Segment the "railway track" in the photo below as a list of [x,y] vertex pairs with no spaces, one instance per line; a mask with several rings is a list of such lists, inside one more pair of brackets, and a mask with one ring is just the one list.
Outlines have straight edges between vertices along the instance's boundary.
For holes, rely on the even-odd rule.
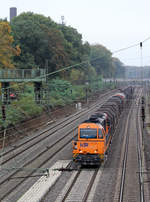
[[141,107],[138,107],[137,113],[137,117],[138,117],[136,120],[136,126],[138,130],[137,129],[137,134],[136,139],[137,137],[137,144],[138,142],[137,147],[138,158],[139,170],[139,178],[140,194],[140,202],[144,202],[145,201],[144,197],[145,199],[144,194],[145,196],[144,191],[143,176],[143,166],[144,168],[143,162],[144,162],[143,160],[144,156],[143,145],[143,141],[141,123]]
[[[44,127],[47,125],[44,123],[48,122],[53,123],[57,120],[52,119],[53,115],[54,115],[59,118],[61,114],[63,117],[64,115],[64,111],[60,109],[57,109],[53,111],[50,111],[48,108],[48,111],[43,115],[39,117],[32,118],[26,121],[21,124],[21,125],[25,128],[20,130],[20,124],[18,124],[14,127],[11,127],[7,129],[8,136],[6,136],[6,139],[8,139],[12,136],[14,137],[19,135],[23,135],[26,132],[28,136],[28,133],[31,129],[32,131],[35,130],[42,128],[40,127]],[[1,130],[0,133],[0,144],[3,140],[3,136],[4,130]],[[35,125],[35,122],[38,121],[39,121],[39,119],[43,121],[37,126],[36,125],[36,129],[31,125]],[[96,101],[97,100],[97,96],[94,95],[90,101],[92,103]],[[73,113],[70,111],[68,111],[66,115],[64,116],[69,116]],[[109,93],[109,89],[108,91],[107,93]],[[47,116],[45,119],[45,115]],[[104,93],[106,94],[106,92]],[[71,109],[67,109],[69,110]],[[103,98],[103,95],[102,96]],[[74,111],[75,113],[75,110]],[[31,126],[28,126],[29,125]]]
[[99,169],[97,168],[95,169],[90,169],[75,171],[74,172],[72,175],[72,176],[64,189],[57,198],[55,202],[63,202],[72,201],[85,202],[87,201],[93,186],[95,180],[97,176]]
[[[8,155],[9,157],[11,153],[12,155],[14,151],[17,150],[25,145],[26,145],[31,142],[33,143],[26,149],[28,149],[34,145],[37,144],[47,138],[55,133],[69,124],[76,121],[84,115],[88,113],[96,107],[99,107],[99,102],[98,102],[94,104],[90,107],[90,109],[85,110],[77,112],[74,114],[60,121],[55,124],[54,124],[43,131],[44,132],[36,133],[34,136],[30,137],[22,143],[17,145],[5,152],[1,153],[1,156],[6,156]],[[4,164],[16,156],[18,154],[16,154],[8,159],[7,159],[2,162],[1,163],[2,166]],[[110,92],[109,92],[102,96],[100,97],[103,98],[104,98],[109,95]],[[34,144],[33,141],[36,140],[36,141]],[[110,96],[112,94],[111,92]],[[17,153],[20,154],[20,153],[21,152]]]
[[[53,135],[56,135],[54,134],[70,124],[74,122],[75,122],[81,118],[85,115],[89,113],[95,109],[96,111],[96,107],[99,107],[99,102],[98,102],[91,106],[91,108],[83,111],[80,111],[66,118],[59,122],[44,130],[44,131],[37,134],[37,133],[32,137],[31,137],[23,142],[23,143],[17,145],[5,152],[1,153],[1,157],[3,157],[3,161],[1,162],[1,166],[5,164],[12,159],[13,159],[17,156],[26,151],[37,144],[44,140],[44,141],[48,138]],[[104,97],[109,95],[108,94],[107,94],[102,97],[106,98]],[[71,132],[75,129],[74,127],[72,131],[69,131]],[[103,104],[102,102],[101,104]],[[24,147],[25,145],[25,149]]]
[[118,176],[115,196],[114,198],[114,202],[119,201],[119,202],[128,201],[139,201],[143,202],[144,200],[144,192],[142,180],[143,179],[142,174],[142,143],[141,127],[140,112],[140,107],[139,103],[141,95],[142,92],[140,91],[137,98],[136,102],[137,106],[135,108],[134,104],[136,103],[132,103],[132,107],[128,116],[124,134],[126,137],[122,148],[121,163],[119,169]]
[[[28,154],[27,159],[21,159],[20,163],[21,165],[20,167],[16,167],[9,169],[8,170],[9,174],[2,176],[1,175],[0,184],[1,188],[0,193],[0,200],[4,200],[16,189],[23,183],[27,180],[26,179],[34,175],[35,171],[39,168],[42,172],[42,169],[46,163],[52,159],[57,153],[62,151],[72,140],[72,135],[70,136],[71,131],[72,133],[72,129],[69,132],[50,145],[50,146],[45,148],[45,147],[39,152],[37,149],[34,154],[33,152],[32,155],[32,159],[30,156],[30,160],[29,161],[29,157],[31,153],[29,150],[29,147],[27,147],[26,151],[28,151],[29,155]],[[95,106],[94,104],[91,109],[86,110],[86,112],[84,112],[84,115],[91,111],[95,109],[96,111],[96,106],[97,104],[99,108],[99,104],[97,102]],[[24,173],[23,173],[20,171],[29,171]],[[66,127],[63,124],[62,128]],[[6,164],[6,160],[3,164],[4,165]],[[21,149],[23,145],[20,145],[20,147]],[[79,118],[81,115],[82,114],[79,114]],[[67,125],[68,125],[68,123],[64,123]],[[60,145],[58,146],[56,148],[56,145]],[[13,179],[18,179],[14,181]],[[70,121],[71,123],[74,121]],[[19,151],[19,155],[21,154]],[[8,159],[4,159],[7,160],[8,163]],[[7,167],[8,169],[8,165],[7,163]],[[24,149],[23,153],[25,151]],[[6,167],[5,170],[7,170]],[[76,117],[75,120],[76,122]],[[40,142],[42,141],[41,139]],[[38,144],[39,146],[39,141]],[[72,128],[72,124],[71,127]],[[7,186],[7,190],[6,188]]]

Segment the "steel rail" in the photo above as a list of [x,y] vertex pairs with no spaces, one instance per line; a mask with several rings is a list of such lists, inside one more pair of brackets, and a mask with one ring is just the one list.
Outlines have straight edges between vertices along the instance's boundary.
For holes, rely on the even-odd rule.
[[82,202],[86,202],[90,194],[90,192],[94,183],[95,179],[96,179],[97,175],[99,169],[97,168],[94,173],[90,182],[84,195]]
[[79,170],[76,174],[69,188],[61,200],[63,201],[61,202],[65,202],[65,201],[67,198],[70,192],[73,188],[73,187],[77,180],[81,172],[81,170]]
[[[69,143],[74,139],[72,138],[64,144],[59,148],[52,154],[47,158],[43,160],[43,162],[39,164],[36,168],[32,169],[28,169],[28,167],[31,163],[34,164],[38,157],[36,157],[28,162],[28,163],[25,164],[24,167],[19,168],[13,173],[8,177],[1,182],[0,183],[1,186],[7,182],[12,179],[18,179],[17,184],[13,184],[15,185],[13,187],[9,189],[8,187],[7,191],[2,195],[4,196],[0,196],[0,200],[3,200],[17,188],[23,183],[30,177],[32,177],[32,176],[35,172],[35,170],[37,170],[41,168],[56,155],[64,149],[64,147],[68,145],[68,143]],[[15,176],[15,175],[19,174],[17,173],[23,170],[27,170],[32,172],[28,172],[28,174],[22,174],[21,177]]]
[[[13,191],[18,187],[26,180],[28,176],[31,176],[34,172],[35,171],[31,172],[30,171],[29,175],[22,176],[25,177],[15,185],[14,186],[14,187],[9,190],[7,190],[7,193],[3,193],[5,194],[1,197],[1,201],[2,200],[6,197]],[[73,138],[71,138],[71,139],[61,146],[62,147],[56,150],[58,151],[56,151],[52,154],[49,156],[49,158],[44,159],[41,164],[37,166],[37,169],[40,168],[48,161],[58,153],[56,152],[60,152],[63,148],[64,149],[65,146],[69,144],[67,143],[71,143],[69,142],[72,141]],[[38,157],[43,155],[46,151],[47,152],[53,147],[59,142],[63,139],[64,139],[64,137],[60,139],[59,139],[56,144],[55,142],[52,146],[52,147],[50,147],[43,151],[39,154],[33,159],[29,161],[29,162],[22,166],[27,167],[29,166],[29,164],[33,163],[33,161],[36,161]],[[14,174],[15,176],[20,170],[19,168],[17,171],[12,174],[6,179],[2,182],[0,184],[1,185],[7,181],[5,180],[8,180],[12,178],[15,178]],[[100,106],[97,101],[97,106],[98,104],[100,108]],[[95,105],[92,107],[95,108]],[[90,110],[88,109],[87,111],[90,111],[91,109]],[[66,134],[69,135],[69,134],[70,133]]]
[[[143,138],[142,134],[143,132],[141,126],[141,115],[140,111],[141,113],[140,109],[141,111],[141,106],[139,105],[137,113],[137,117],[138,117],[136,120],[137,127],[138,129],[136,134],[138,135],[136,135],[137,141],[137,151],[138,155],[139,171],[139,178],[140,194],[140,201],[142,202],[146,201],[144,199],[144,188],[143,179],[143,175],[142,170],[143,172],[142,165],[143,167],[142,162],[142,156],[143,150],[142,152],[143,144]],[[140,140],[141,138],[141,142]]]
[[[1,156],[3,156],[8,155],[8,154],[13,152],[17,149],[34,140],[35,139],[40,138],[38,137],[43,136],[43,138],[41,138],[41,139],[37,141],[37,144],[46,138],[52,135],[56,132],[62,128],[63,128],[73,121],[75,121],[83,116],[87,113],[89,112],[99,105],[99,103],[97,102],[91,106],[91,108],[81,112],[78,112],[68,117],[57,123],[53,126],[43,131],[43,132],[36,136],[32,137],[28,140],[27,140],[19,145],[18,145],[12,149],[11,149],[8,151],[2,153]],[[45,137],[45,133],[49,132],[50,131],[58,126],[62,125],[60,124],[63,124],[61,127],[55,130],[51,133],[46,136]],[[16,155],[14,156],[9,159],[5,161],[0,165],[2,165],[10,160],[16,156]],[[102,96],[104,99],[106,95],[107,97],[110,92]],[[71,118],[75,117],[73,120],[70,120]],[[66,122],[64,125],[64,120]],[[75,116],[80,115],[77,117]],[[17,153],[20,154],[20,153],[21,152]],[[66,121],[68,121],[69,119],[69,122]],[[32,145],[29,147],[30,148]],[[33,145],[35,145],[34,143]]]
[[[24,168],[26,167],[34,161],[37,160],[38,157],[42,155],[46,152],[48,151],[53,147],[59,142],[63,139],[65,138],[63,137],[58,140],[50,147],[43,151],[31,160],[24,165],[23,164]],[[7,191],[8,192],[4,194],[1,198],[1,200],[2,200],[6,197],[13,191],[18,187],[19,187],[21,183],[22,183],[26,180],[28,176],[31,176],[34,172],[34,171],[32,172],[28,174],[30,175],[25,176],[22,179],[17,185],[14,185],[14,187]],[[60,152],[63,148],[64,149],[65,146],[68,145],[69,142],[70,144],[70,140],[71,142],[73,138],[71,138],[71,139],[61,146],[61,148],[60,148],[51,155],[50,156],[48,159],[44,160],[45,161],[41,163],[37,168],[37,169],[41,167],[48,161],[58,153],[56,152]],[[13,173],[8,176],[10,177],[8,177],[4,180],[1,182],[0,181],[0,185],[4,184],[7,181],[13,178],[15,178],[15,175],[23,168],[20,168]],[[66,134],[68,135],[71,133]]]
[[126,138],[125,141],[125,147],[123,159],[123,164],[122,169],[121,180],[119,194],[119,202],[122,202],[123,200],[124,187],[125,181],[126,170],[127,160],[128,152],[129,136],[129,131],[128,133],[129,127],[128,127],[130,123],[129,120],[129,118],[132,114],[133,109],[131,108],[128,115],[125,129]]

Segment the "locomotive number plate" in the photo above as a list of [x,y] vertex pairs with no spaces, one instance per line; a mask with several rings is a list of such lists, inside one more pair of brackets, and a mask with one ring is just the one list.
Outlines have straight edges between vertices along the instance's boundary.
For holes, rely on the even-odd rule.
[[80,147],[88,147],[88,143],[80,143]]

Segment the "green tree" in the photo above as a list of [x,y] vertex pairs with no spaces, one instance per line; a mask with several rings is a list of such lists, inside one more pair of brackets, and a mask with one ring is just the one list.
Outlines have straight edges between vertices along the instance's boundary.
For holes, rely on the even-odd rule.
[[82,39],[82,35],[74,28],[73,28],[70,26],[59,25],[59,28],[62,32],[66,41],[65,47],[65,51],[69,54],[71,62],[75,64],[76,63],[83,61],[84,57],[90,55],[90,46],[88,42],[83,43]]
[[124,78],[125,74],[125,68],[122,62],[117,58],[112,58],[113,63],[112,61],[115,71],[114,72],[114,76],[117,78]]
[[[51,62],[52,70],[55,68],[55,64],[53,68],[53,63],[57,62],[54,60],[58,60],[58,57],[56,57],[58,53],[58,49],[60,50],[57,46],[61,46],[63,52],[62,43],[63,45],[63,37],[61,37],[61,35],[60,31],[57,31],[56,26],[57,28],[56,23],[54,23],[48,16],[48,18],[41,15],[36,14],[29,12],[27,13],[23,13],[12,20],[11,25],[13,33],[16,43],[19,43],[21,47],[22,51],[22,52],[19,58],[15,58],[15,61],[17,65],[18,63],[18,67],[25,68],[25,64],[26,64],[26,68],[38,68],[36,67],[44,68],[45,64],[46,59],[47,60]],[[56,41],[55,45],[54,41]],[[63,61],[62,64],[60,65],[63,65]]]
[[113,71],[112,66],[112,56],[111,58],[112,53],[107,49],[103,46],[98,44],[96,45],[92,45],[91,47],[91,51],[90,58],[91,64],[95,69],[98,75],[103,75],[103,77],[110,77]]
[[[57,24],[50,19],[51,18],[29,12],[26,13],[23,13],[12,20],[11,25],[13,31],[13,35],[15,39],[15,43],[17,44],[19,43],[22,51],[20,57],[14,57],[14,61],[18,68],[44,68],[47,61],[48,65],[48,73],[58,70],[64,67],[72,65],[77,63],[81,63],[85,58],[89,58],[90,52],[90,46],[88,42],[82,43],[82,35],[77,32],[77,30],[69,26],[69,27],[63,25]],[[71,71],[68,71],[59,73],[59,76],[62,76],[64,78],[69,78]]]

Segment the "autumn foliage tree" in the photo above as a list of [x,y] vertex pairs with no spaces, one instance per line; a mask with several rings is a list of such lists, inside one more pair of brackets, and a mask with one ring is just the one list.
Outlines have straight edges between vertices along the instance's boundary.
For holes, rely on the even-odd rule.
[[0,21],[0,67],[1,69],[8,68],[13,68],[14,66],[12,62],[12,57],[16,55],[19,55],[21,51],[19,47],[20,46],[16,46],[14,49],[13,44],[14,40],[11,34],[11,29],[9,23],[5,21]]

